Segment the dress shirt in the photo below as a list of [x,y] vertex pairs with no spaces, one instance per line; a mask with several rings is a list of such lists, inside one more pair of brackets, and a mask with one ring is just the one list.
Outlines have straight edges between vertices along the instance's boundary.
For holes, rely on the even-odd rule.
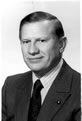
[[[61,68],[63,63],[63,59],[62,58],[56,67],[55,67],[46,74],[41,78],[40,79],[41,82],[43,86],[43,89],[41,91],[41,98],[42,98],[41,102],[42,104],[44,100],[46,96],[46,95],[48,92],[52,84],[59,72]],[[33,86],[35,82],[38,78],[35,74],[34,71],[32,74],[33,82]]]

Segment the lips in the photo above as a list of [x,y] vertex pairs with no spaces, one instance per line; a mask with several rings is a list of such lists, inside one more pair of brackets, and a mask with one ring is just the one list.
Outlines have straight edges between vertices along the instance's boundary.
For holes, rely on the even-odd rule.
[[31,61],[35,62],[40,60],[44,57],[36,57],[34,58],[28,58],[29,61]]

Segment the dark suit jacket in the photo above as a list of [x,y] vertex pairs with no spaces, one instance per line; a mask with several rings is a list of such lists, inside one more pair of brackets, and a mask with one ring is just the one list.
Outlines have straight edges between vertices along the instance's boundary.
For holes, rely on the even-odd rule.
[[[80,111],[80,74],[75,71],[68,66],[64,60],[64,63],[58,75],[54,81],[44,101],[39,114],[37,121],[79,121],[81,120],[80,117],[81,116]],[[31,95],[32,81],[32,75],[31,71],[23,74],[15,75],[7,78],[3,87],[3,95],[2,104],[3,102],[2,109],[2,120],[5,121],[27,121],[29,105]]]

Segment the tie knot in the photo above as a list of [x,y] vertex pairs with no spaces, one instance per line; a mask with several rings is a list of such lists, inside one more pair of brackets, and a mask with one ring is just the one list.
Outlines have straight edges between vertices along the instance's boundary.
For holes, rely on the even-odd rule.
[[43,86],[40,80],[39,79],[37,80],[36,81],[34,85],[34,90],[37,90],[35,91],[40,92],[43,87]]

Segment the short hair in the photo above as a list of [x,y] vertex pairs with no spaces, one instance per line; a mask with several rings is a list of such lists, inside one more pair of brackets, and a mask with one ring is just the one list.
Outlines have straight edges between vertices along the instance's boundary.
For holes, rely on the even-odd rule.
[[32,23],[40,21],[47,20],[51,21],[52,20],[56,21],[56,24],[54,28],[54,32],[57,37],[60,38],[64,36],[64,32],[62,24],[58,19],[57,17],[49,13],[40,11],[35,11],[37,12],[34,12],[26,16],[21,20],[19,30],[19,37],[21,40],[21,30],[23,25],[27,23]]

